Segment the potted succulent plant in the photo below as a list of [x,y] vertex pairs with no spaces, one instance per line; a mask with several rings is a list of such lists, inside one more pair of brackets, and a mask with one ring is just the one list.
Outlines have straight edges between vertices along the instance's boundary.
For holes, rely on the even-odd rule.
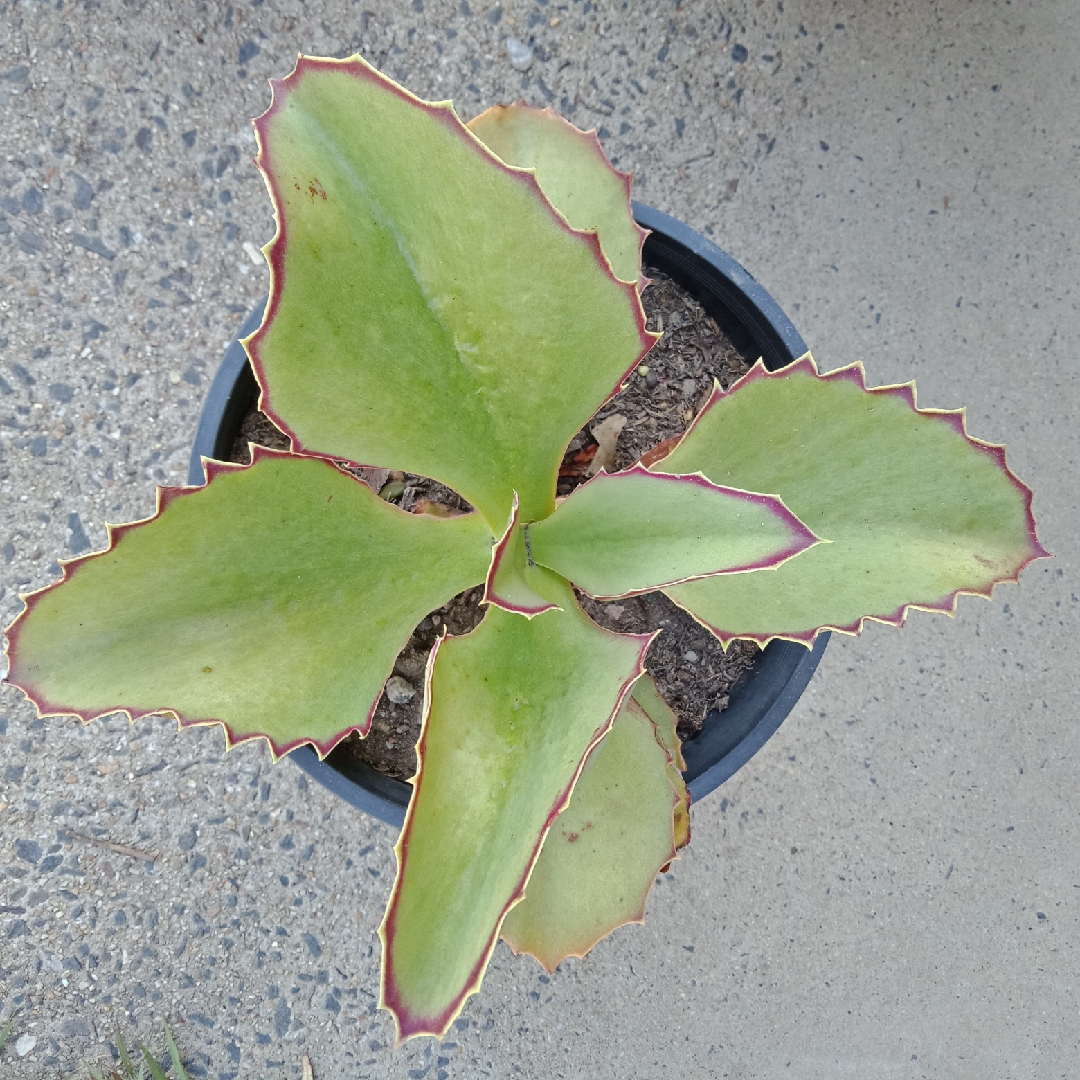
[[[684,224],[652,208],[634,202],[634,220],[648,231],[641,257],[650,274],[663,274],[703,308],[688,327],[695,342],[702,317],[713,318],[723,338],[710,344],[718,357],[727,346],[728,355],[721,365],[729,385],[736,373],[727,370],[732,349],[747,367],[760,357],[768,370],[776,370],[801,358],[808,350],[797,330],[766,290],[729,255]],[[694,802],[713,791],[737,771],[762,747],[786,718],[815,671],[831,635],[821,632],[812,647],[778,638],[771,639],[733,683],[726,674],[706,701],[694,697],[695,710],[682,705],[685,762],[684,779]],[[188,484],[199,487],[207,481],[203,460],[246,460],[247,432],[260,441],[268,435],[268,424],[257,412],[259,386],[241,341],[259,329],[265,309],[265,300],[256,305],[229,346],[204,402],[191,454]],[[413,787],[367,761],[366,743],[345,741],[323,758],[308,744],[296,748],[288,758],[323,786],[352,805],[394,826],[401,827]],[[673,382],[697,369],[677,360],[677,369],[666,368],[667,382]],[[621,393],[608,408],[635,415]],[[661,312],[666,302],[654,299],[652,306],[668,327],[673,311]],[[637,424],[648,424],[648,414],[638,407]],[[652,673],[656,661],[651,650],[646,662]],[[653,351],[648,357],[651,370],[656,370]],[[668,639],[674,630],[668,624],[663,633]],[[682,627],[697,626],[687,616]],[[656,388],[663,396],[665,387],[657,380]],[[652,432],[649,443],[662,441]]]
[[[382,1005],[394,1014],[399,1038],[444,1033],[481,978],[499,935],[548,966],[585,951],[617,925],[639,918],[652,880],[688,836],[688,800],[672,716],[643,669],[648,635],[616,635],[588,619],[575,592],[613,598],[660,588],[720,639],[812,641],[827,627],[857,633],[866,617],[899,624],[909,606],[951,612],[959,592],[987,595],[1044,552],[1035,534],[1029,491],[1006,469],[1003,450],[968,437],[962,414],[917,410],[912,386],[867,389],[859,365],[822,375],[808,355],[778,372],[759,364],[726,393],[716,388],[685,434],[662,460],[594,478],[558,502],[555,479],[568,441],[639,365],[657,337],[647,331],[639,298],[641,234],[632,217],[626,185],[590,140],[550,114],[515,106],[462,125],[448,103],[423,103],[363,62],[301,58],[257,124],[259,157],[277,214],[267,314],[246,346],[262,390],[262,406],[291,438],[291,451],[255,450],[249,467],[207,462],[204,488],[162,490],[154,517],[110,530],[109,550],[66,564],[61,583],[26,598],[26,609],[9,629],[10,677],[44,714],[173,713],[181,725],[221,723],[230,744],[263,737],[278,757],[306,743],[323,756],[350,732],[366,733],[396,655],[418,622],[465,589],[483,585],[486,615],[470,634],[440,637],[427,660],[417,774],[397,848],[398,872],[383,924]],[[350,469],[390,465],[446,484],[472,508],[456,516],[404,512],[379,498]]]

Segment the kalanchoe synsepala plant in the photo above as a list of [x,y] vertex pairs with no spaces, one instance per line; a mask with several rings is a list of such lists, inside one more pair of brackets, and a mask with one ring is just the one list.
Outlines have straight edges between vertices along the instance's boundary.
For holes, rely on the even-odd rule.
[[[778,373],[757,365],[727,393],[717,388],[679,444],[661,461],[593,479],[556,505],[556,475],[569,440],[617,390],[653,344],[640,306],[642,233],[630,216],[629,178],[610,167],[597,142],[544,109],[495,108],[463,126],[448,103],[423,103],[364,63],[303,57],[257,123],[258,159],[276,209],[270,300],[262,327],[245,343],[262,388],[261,405],[293,440],[290,453],[255,450],[250,467],[209,462],[205,488],[163,490],[153,518],[110,530],[108,550],[65,564],[62,582],[33,595],[9,631],[11,676],[44,714],[172,713],[181,725],[221,723],[229,745],[261,736],[277,756],[308,742],[323,756],[351,731],[365,734],[396,656],[419,621],[464,590],[483,583],[486,616],[471,634],[440,638],[429,659],[413,798],[397,845],[398,873],[383,924],[382,1004],[394,1014],[400,1037],[445,1033],[468,995],[476,991],[499,935],[552,970],[567,955],[582,955],[619,924],[641,919],[651,882],[689,836],[689,803],[673,716],[643,669],[649,637],[609,633],[586,617],[571,586],[601,598],[661,589],[726,644],[731,638],[812,640],[825,627],[857,634],[866,618],[901,625],[909,606],[952,613],[959,593],[986,595],[1044,552],[1035,534],[1029,491],[1006,467],[1002,450],[967,436],[962,413],[918,410],[912,385],[867,389],[860,365],[821,375],[809,355]],[[476,509],[456,518],[406,513],[379,498],[344,465],[397,468],[440,480]]]

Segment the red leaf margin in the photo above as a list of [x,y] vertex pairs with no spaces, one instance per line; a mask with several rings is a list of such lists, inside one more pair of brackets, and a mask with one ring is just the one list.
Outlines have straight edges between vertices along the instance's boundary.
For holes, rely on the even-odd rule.
[[654,592],[664,588],[710,577],[776,568],[811,547],[823,542],[787,507],[779,496],[746,491],[741,489],[715,484],[701,473],[671,474],[644,465],[639,461],[629,468],[610,474],[603,471],[579,486],[561,501],[560,506],[573,499],[577,492],[598,481],[605,482],[633,476],[645,476],[665,478],[675,482],[686,483],[713,491],[741,498],[746,502],[766,507],[768,512],[784,521],[794,535],[792,543],[776,555],[758,561],[705,574],[700,574],[628,592],[610,595],[595,595],[582,589],[586,594],[600,601],[618,600]]
[[[611,162],[600,141],[596,126],[586,131],[579,128],[549,106],[541,109],[531,105],[523,98],[509,106],[498,104],[491,106],[465,125],[466,127],[489,113],[506,112],[513,108],[517,108],[542,115],[546,114],[572,131],[575,137],[582,137],[598,160],[601,167],[607,170],[617,178],[624,190],[628,216],[638,236],[638,255],[639,277],[636,286],[640,294],[652,280],[643,276],[640,271],[644,242],[652,231],[639,225],[633,215],[632,202],[632,183],[633,173],[620,170]],[[555,210],[561,215],[561,211]]]
[[442,1039],[463,1008],[468,997],[478,992],[498,939],[502,923],[509,910],[524,898],[526,886],[552,824],[569,803],[573,791],[589,756],[610,730],[634,684],[646,670],[644,660],[649,647],[660,631],[649,634],[618,634],[596,625],[596,629],[605,634],[638,640],[640,646],[634,669],[624,684],[611,713],[597,729],[568,784],[557,796],[541,828],[537,841],[523,873],[496,921],[489,940],[459,993],[441,1013],[434,1017],[412,1016],[393,980],[393,941],[397,908],[413,823],[416,793],[422,781],[431,710],[433,671],[439,649],[448,637],[466,637],[478,631],[482,622],[467,635],[450,635],[444,631],[436,641],[427,661],[424,685],[424,704],[420,736],[416,744],[417,771],[410,781],[414,789],[402,828],[394,847],[397,865],[394,885],[378,932],[383,949],[380,979],[379,1008],[388,1011],[394,1017],[397,1033],[394,1046],[399,1049],[409,1038],[426,1035]]
[[1038,539],[1032,507],[1033,492],[1007,465],[1004,444],[991,443],[972,436],[967,431],[966,410],[920,409],[916,403],[916,385],[914,380],[904,383],[867,387],[864,362],[858,361],[822,374],[811,353],[807,352],[789,365],[774,371],[768,370],[761,359],[726,391],[716,382],[710,396],[678,443],[687,438],[701,420],[718,402],[750,384],[765,379],[783,378],[797,372],[804,372],[822,381],[848,381],[867,394],[899,397],[917,414],[943,421],[973,447],[991,457],[1020,494],[1023,501],[1029,552],[1012,574],[997,579],[985,589],[956,589],[938,602],[925,604],[913,603],[900,605],[893,613],[881,615],[866,615],[846,625],[824,624],[809,631],[773,634],[732,633],[714,627],[672,596],[668,598],[720,641],[725,650],[732,640],[752,640],[763,648],[772,640],[789,640],[811,648],[820,633],[833,631],[850,636],[860,636],[868,620],[899,628],[903,626],[911,609],[955,617],[959,595],[979,596],[990,601],[997,585],[1005,583],[1019,584],[1019,574],[1035,560],[1054,557]]
[[[29,594],[19,594],[25,606],[5,630],[7,642],[2,654],[9,660],[9,672],[2,680],[18,689],[33,705],[39,718],[73,716],[85,725],[104,716],[120,713],[126,715],[131,723],[152,715],[168,716],[176,721],[179,729],[220,725],[224,733],[227,752],[244,743],[260,739],[266,740],[274,763],[303,744],[311,745],[321,761],[344,739],[354,732],[367,736],[382,693],[376,697],[363,724],[350,726],[323,742],[310,738],[300,738],[281,744],[269,736],[257,732],[238,734],[224,721],[215,718],[191,719],[168,707],[144,709],[121,705],[99,710],[83,710],[50,702],[31,685],[18,682],[12,676],[21,624],[45,595],[63,585],[85,564],[110,553],[128,532],[157,520],[173,501],[200,492],[220,474],[246,470],[265,458],[303,458],[323,461],[329,468],[336,468],[366,488],[362,481],[323,455],[274,450],[249,442],[251,460],[246,466],[202,457],[207,484],[197,486],[157,487],[155,512],[145,518],[117,525],[106,523],[108,542],[106,548],[67,560],[58,560],[63,573],[59,579]],[[407,644],[406,638],[397,651]]]
[[491,562],[485,582],[485,588],[480,604],[492,604],[509,612],[519,614],[529,619],[550,610],[561,610],[557,604],[546,600],[542,606],[528,607],[516,605],[499,597],[495,587],[495,580],[519,517],[519,498],[515,491],[513,499],[511,516],[505,532],[494,548]]
[[[261,324],[252,334],[242,340],[260,390],[259,406],[290,439],[294,448],[304,452],[343,460],[329,451],[313,451],[303,445],[294,431],[274,409],[270,388],[260,353],[261,344],[276,317],[285,287],[285,255],[288,244],[288,234],[280,191],[275,176],[267,138],[270,124],[281,109],[289,91],[308,71],[345,70],[357,77],[381,85],[415,107],[421,108],[462,138],[480,155],[529,189],[564,231],[588,247],[603,274],[627,293],[638,329],[641,351],[619,379],[605,399],[597,405],[597,411],[617,395],[661,335],[648,330],[639,292],[640,283],[623,282],[615,276],[602,249],[596,232],[574,229],[544,195],[532,171],[507,165],[470,131],[457,115],[451,102],[430,102],[423,100],[381,73],[358,54],[344,59],[316,57],[300,54],[292,72],[282,80],[269,79],[273,98],[266,111],[252,121],[258,149],[253,161],[261,173],[273,206],[275,235],[263,249],[270,271],[269,295]],[[367,467],[386,466],[388,463],[366,463]],[[365,463],[350,462],[351,466],[365,467]],[[629,199],[629,174],[625,174]]]
[[[671,810],[672,840],[670,852],[663,857],[642,896],[641,903],[636,913],[605,932],[579,952],[570,951],[560,956],[551,964],[526,948],[520,948],[506,937],[501,938],[515,956],[528,955],[533,957],[549,975],[553,974],[561,962],[568,958],[582,959],[604,940],[626,925],[645,925],[648,899],[659,875],[667,870],[671,863],[680,858],[678,853],[681,848],[676,846],[675,817],[683,800],[668,778],[672,801]],[[674,764],[673,757],[661,738],[655,722],[642,705],[631,696],[625,703],[627,711],[638,713],[650,722],[655,740],[663,752],[668,764]],[[689,813],[690,797],[687,790],[687,814]],[[593,751],[585,757],[586,762]]]

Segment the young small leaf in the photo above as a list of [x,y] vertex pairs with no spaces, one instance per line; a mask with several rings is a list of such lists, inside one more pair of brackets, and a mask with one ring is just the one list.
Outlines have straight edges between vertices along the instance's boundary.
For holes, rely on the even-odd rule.
[[506,532],[494,550],[486,582],[483,603],[496,605],[506,610],[531,618],[557,606],[546,599],[536,589],[545,589],[545,582],[553,576],[551,571],[536,565],[530,553],[528,533],[519,521],[519,503],[515,492],[512,513]]
[[736,636],[765,642],[776,636],[810,643],[822,628],[857,634],[866,618],[900,626],[909,607],[953,613],[959,593],[989,596],[998,582],[1013,581],[1029,562],[1047,555],[1036,535],[1030,507],[1031,493],[1006,467],[1003,448],[968,437],[963,413],[916,409],[914,384],[867,389],[860,364],[821,375],[810,355],[786,368],[770,373],[759,363],[726,393],[717,390],[679,446],[660,464],[665,473],[699,471],[715,483],[776,492],[807,527],[828,540],[773,572],[707,578],[664,590],[725,642]]
[[667,774],[676,802],[674,813],[674,834],[676,850],[682,849],[690,842],[690,808],[691,798],[682,773],[687,767],[682,751],[682,745],[677,733],[677,716],[660,694],[652,678],[646,673],[635,684],[632,697],[649,717],[654,726],[656,737],[664,749],[668,759]]
[[691,796],[682,774],[673,762],[667,765],[667,773],[671,788],[675,796],[676,803],[673,816],[674,839],[676,851],[680,850],[689,844],[691,837],[691,827],[690,810]]
[[658,737],[678,771],[688,768],[682,753],[681,742],[677,733],[677,716],[660,694],[653,679],[646,673],[634,684],[633,697],[645,711],[656,727]]
[[816,537],[775,497],[715,485],[699,475],[675,476],[652,472],[639,465],[621,473],[601,474],[575,490],[547,519],[530,525],[531,551],[536,562],[561,574],[590,595],[607,598],[650,591],[672,583],[713,574],[733,574],[778,566],[818,542]]

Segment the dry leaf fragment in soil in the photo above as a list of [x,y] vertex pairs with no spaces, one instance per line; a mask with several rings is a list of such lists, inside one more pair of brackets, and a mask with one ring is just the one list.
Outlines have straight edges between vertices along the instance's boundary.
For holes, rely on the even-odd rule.
[[591,478],[602,469],[610,473],[614,471],[616,449],[619,436],[627,422],[627,417],[618,413],[609,416],[591,428],[591,432],[598,445],[598,449],[592,459],[586,475]]
[[592,461],[598,450],[598,445],[594,443],[587,447],[569,451],[565,457],[558,474],[560,478],[570,477],[577,478],[585,478],[589,473]]
[[381,491],[386,484],[390,476],[390,469],[367,467],[359,467],[351,471],[377,494]]

